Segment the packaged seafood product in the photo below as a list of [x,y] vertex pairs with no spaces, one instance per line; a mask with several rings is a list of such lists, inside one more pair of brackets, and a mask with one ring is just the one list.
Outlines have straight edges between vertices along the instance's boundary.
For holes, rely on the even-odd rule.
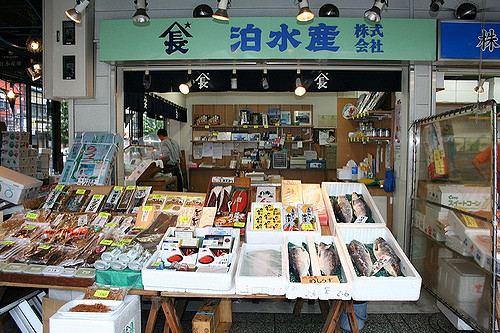
[[184,204],[184,207],[202,207],[204,203],[205,199],[205,197],[203,196],[195,196],[191,197],[187,197],[187,198]]
[[100,284],[94,283],[92,286],[88,287],[82,299],[91,299],[110,300],[114,300],[123,301],[127,294],[129,289],[124,287],[119,287]]
[[152,222],[155,216],[155,215],[157,208],[154,206],[143,206],[139,208],[135,225],[135,228],[139,229],[143,229],[148,227]]
[[116,211],[120,213],[126,213],[133,198],[133,195],[137,187],[133,186],[127,186],[123,192],[121,196],[120,200],[116,207]]
[[317,215],[319,219],[321,224],[327,224],[328,217],[327,214],[320,185],[318,184],[302,184],[303,196],[303,200],[305,204],[310,204],[314,207],[314,211]]
[[93,195],[92,195],[87,206],[85,210],[85,212],[90,213],[96,213],[100,211],[106,200],[106,195],[100,194],[95,194]]
[[281,203],[252,203],[252,212],[254,227],[254,229],[267,230],[282,230],[282,223],[281,212],[282,208]]
[[143,206],[147,198],[151,191],[152,187],[145,186],[141,186],[136,188],[136,190],[133,195],[131,202],[127,210],[127,213],[132,214],[137,214],[139,210],[140,207]]
[[298,231],[299,229],[299,210],[297,206],[293,206],[291,205],[289,206],[283,206],[283,222],[284,220],[283,229],[285,231]]
[[[178,227],[182,227],[195,226],[198,224],[196,223],[193,225],[192,220],[197,209],[198,208],[190,207],[182,207],[179,211],[179,213],[176,226]],[[199,217],[202,217],[198,215],[196,220],[195,218],[195,222],[200,222],[199,221]],[[198,209],[199,213],[201,213],[201,209]]]
[[90,190],[82,189],[74,189],[64,203],[63,211],[72,212],[79,212],[83,211],[86,206],[86,204],[90,194]]
[[33,242],[23,251],[16,255],[14,261],[19,263],[34,264],[46,265],[49,260],[54,253],[58,250],[58,246],[53,246],[46,244],[37,242]]
[[301,180],[282,180],[282,190],[281,194],[282,198],[282,204],[286,206],[301,204],[303,203]]
[[35,209],[37,210],[32,210],[28,211],[25,215],[25,218],[26,222],[32,222],[43,223],[48,222],[49,216],[51,212],[49,211],[51,210],[41,209]]
[[122,195],[124,190],[122,186],[115,186],[110,193],[104,205],[103,210],[105,212],[110,212],[115,210]]
[[180,210],[184,205],[187,199],[187,196],[177,195],[168,195],[165,203],[163,207],[163,210],[171,212],[179,212]]
[[306,204],[301,204],[303,205],[298,205],[299,211],[299,230],[304,231],[313,231],[317,222],[313,207],[312,205]]
[[29,246],[29,242],[26,240],[6,240],[0,243],[0,261],[3,262],[8,262],[10,258],[14,256],[19,252]]
[[21,238],[33,240],[40,238],[48,227],[47,225],[43,225],[39,224],[38,225],[32,224],[23,224],[23,225],[12,233],[9,237],[12,238]]
[[242,261],[242,265],[240,273],[243,276],[273,276],[277,277],[282,276],[282,262],[281,251],[276,250],[272,249],[262,249],[264,250],[249,251],[244,253]]
[[63,199],[65,191],[65,185],[56,185],[51,191],[46,198],[44,203],[42,207],[44,209],[51,210],[59,206],[60,202],[60,199]]
[[161,210],[164,206],[167,199],[167,194],[156,194],[152,193],[154,194],[150,194],[144,205],[147,206],[154,206],[158,209]]

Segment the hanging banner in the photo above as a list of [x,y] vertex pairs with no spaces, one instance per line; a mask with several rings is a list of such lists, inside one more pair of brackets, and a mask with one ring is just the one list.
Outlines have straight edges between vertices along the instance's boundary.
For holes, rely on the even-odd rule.
[[401,60],[432,61],[436,60],[436,19],[384,19],[375,25],[360,18],[316,18],[310,22],[299,22],[294,18],[271,17],[245,18],[239,17],[224,23],[208,18],[152,19],[148,24],[141,26],[134,24],[131,19],[119,20],[100,20],[100,61],[184,60],[201,59],[334,59],[357,60]]
[[440,22],[440,28],[441,32],[440,37],[440,59],[500,59],[500,23],[486,23],[474,22],[454,21],[452,22]]

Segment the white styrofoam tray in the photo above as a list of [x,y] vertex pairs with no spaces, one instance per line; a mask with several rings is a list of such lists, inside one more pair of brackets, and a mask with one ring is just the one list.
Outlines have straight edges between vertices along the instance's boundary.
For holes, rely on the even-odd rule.
[[[367,188],[364,184],[360,183],[327,182],[322,182],[322,189],[326,207],[329,218],[329,222],[333,224],[334,227],[353,227],[355,228],[369,226],[385,226],[386,222],[383,218],[380,212]],[[355,192],[362,195],[364,200],[371,211],[372,217],[375,223],[341,223],[336,220],[332,204],[330,200],[330,196],[334,196],[351,194]]]
[[[340,259],[343,282],[339,283],[333,283],[317,284],[319,291],[318,298],[321,300],[338,299],[347,300],[351,299],[352,293],[352,283],[353,279],[351,273],[347,267],[350,263],[350,258],[345,256],[344,252],[339,250],[343,245],[338,237],[339,236],[320,236],[312,238],[315,245],[319,245],[320,242],[324,242],[325,244],[329,244],[333,243]],[[314,247],[317,257],[316,247]],[[318,267],[319,269],[319,262]]]
[[[233,286],[240,248],[240,229],[223,228],[221,229],[231,229],[233,240],[231,251],[231,263],[227,273],[214,273],[190,271],[159,270],[144,268],[141,271],[142,279],[145,290],[171,291],[186,292],[201,292],[210,293],[210,291],[217,291],[217,293],[221,293],[225,291],[229,294],[234,294],[234,288],[231,290]],[[203,237],[209,234],[213,234],[215,230],[220,230],[221,228],[195,228],[195,237]],[[158,248],[144,267],[148,267],[157,260],[160,253]],[[164,236],[169,235],[174,228],[169,228]]]
[[[257,294],[280,295],[284,295],[286,290],[285,270],[287,268],[284,257],[288,254],[286,248],[283,244],[251,244],[243,243],[240,253],[240,257],[235,278],[235,288],[237,294]],[[253,252],[259,250],[275,250],[281,252],[281,276],[246,276],[241,274],[243,268],[245,255],[247,253]]]
[[345,255],[350,258],[346,245],[355,239],[365,244],[373,244],[376,238],[382,237],[386,240],[396,253],[400,260],[400,264],[401,270],[404,276],[392,277],[368,277],[364,276],[358,277],[355,271],[351,259],[347,268],[353,277],[353,287],[352,299],[362,301],[415,301],[419,299],[422,280],[420,276],[408,259],[392,234],[386,227],[366,226],[363,228],[351,228],[342,226],[337,227],[339,232],[337,235],[344,246],[341,250],[345,251]]
[[[254,229],[252,214],[248,212],[247,219],[245,237],[245,242],[252,244],[282,244],[284,239],[284,235],[300,235],[309,236],[307,235],[316,236],[321,236],[321,228],[317,214],[316,216],[316,222],[314,226],[314,230],[308,231],[294,231],[272,230],[262,230]],[[284,222],[282,219],[282,228]]]

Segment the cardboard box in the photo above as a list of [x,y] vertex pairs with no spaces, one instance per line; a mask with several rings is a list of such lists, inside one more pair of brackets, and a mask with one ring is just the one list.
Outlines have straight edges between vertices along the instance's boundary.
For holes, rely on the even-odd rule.
[[52,299],[47,296],[44,296],[42,302],[42,315],[43,329],[43,333],[49,333],[49,318],[53,315],[58,311],[60,307],[61,307],[68,302],[60,300],[54,299]]
[[444,296],[445,299],[454,303],[463,302],[470,302],[479,301],[483,293],[486,273],[482,271],[475,265],[464,259],[456,258],[448,258],[446,259],[440,259],[439,263],[438,276],[439,281],[438,288],[439,293]]
[[192,333],[216,333],[229,332],[232,324],[232,303],[231,299],[208,299],[204,300],[192,322]]
[[491,209],[491,191],[490,187],[469,186],[459,185],[434,185],[432,186],[428,186],[427,199],[442,205],[458,208],[463,208],[472,211],[482,211]]
[[24,146],[27,147],[29,142],[29,133],[27,132],[2,132],[2,142],[18,142]]
[[33,199],[38,195],[40,186],[42,185],[42,181],[36,179],[19,173],[4,167],[0,166],[0,198],[13,203],[18,204],[28,200]]

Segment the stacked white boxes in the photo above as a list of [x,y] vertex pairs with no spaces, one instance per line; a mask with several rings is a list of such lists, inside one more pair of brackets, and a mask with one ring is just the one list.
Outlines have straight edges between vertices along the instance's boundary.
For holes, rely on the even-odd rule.
[[[345,183],[323,182],[322,187],[325,203],[329,217],[329,223],[341,245],[338,249],[342,256],[349,259],[346,269],[353,278],[352,291],[352,299],[360,301],[399,301],[406,300],[410,301],[419,299],[422,279],[405,254],[388,228],[365,185],[358,183]],[[392,248],[400,260],[400,266],[403,276],[392,277],[358,276],[351,260],[347,247],[350,242],[355,239],[364,244],[373,244],[377,237],[382,237]],[[354,192],[363,195],[364,200],[371,211],[372,217],[375,223],[340,223],[336,220],[332,205],[329,197],[350,194]]]
[[0,199],[17,204],[36,198],[39,193],[39,189],[43,182],[34,178],[9,169],[5,167],[0,166]]
[[1,158],[1,165],[12,170],[31,176],[31,170],[29,160],[29,133],[25,132],[2,132],[1,152],[0,150]]
[[48,179],[49,177],[49,169],[50,165],[51,149],[41,148],[38,151],[38,155],[36,163],[37,178],[40,179]]

